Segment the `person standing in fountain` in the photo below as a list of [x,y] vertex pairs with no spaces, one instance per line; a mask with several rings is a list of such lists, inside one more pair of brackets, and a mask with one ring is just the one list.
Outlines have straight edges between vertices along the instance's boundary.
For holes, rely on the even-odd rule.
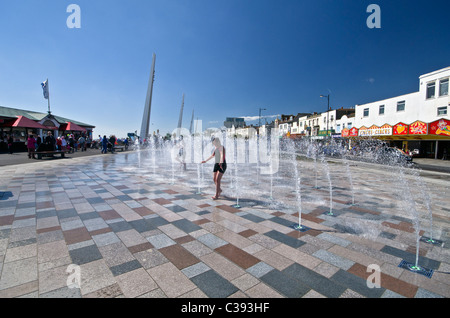
[[210,159],[215,158],[215,163],[213,171],[213,179],[216,186],[216,195],[211,199],[215,200],[219,199],[219,197],[222,191],[221,186],[221,180],[227,168],[226,159],[226,154],[225,147],[222,146],[219,138],[212,138],[212,142],[215,148],[212,154],[209,158],[202,162],[203,164],[210,160]]

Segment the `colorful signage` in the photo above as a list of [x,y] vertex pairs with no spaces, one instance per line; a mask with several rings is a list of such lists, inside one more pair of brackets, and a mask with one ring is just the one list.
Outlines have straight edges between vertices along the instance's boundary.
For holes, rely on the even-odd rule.
[[350,137],[357,137],[359,133],[359,130],[356,128],[354,127],[350,129],[349,134]]
[[409,126],[403,123],[397,123],[393,128],[393,135],[406,135],[408,134],[408,130]]
[[344,128],[341,133],[341,136],[344,137],[349,137],[350,131],[348,128]]
[[341,137],[366,137],[389,136],[405,136],[426,135],[428,134],[433,135],[450,136],[450,119],[441,119],[429,124],[418,120],[408,125],[402,122],[400,122],[393,126],[386,124],[380,127],[373,125],[368,128],[363,126],[358,129],[354,127],[350,129],[344,128],[341,133]]
[[392,126],[386,124],[380,127],[374,125],[369,128],[363,127],[362,126],[359,130],[359,136],[385,136],[392,135],[393,130]]
[[428,132],[428,128],[427,124],[421,121],[417,121],[409,125],[408,133],[411,135],[426,135]]
[[450,121],[445,119],[440,119],[442,120],[439,120],[429,124],[429,133],[432,134],[439,135],[450,136]]

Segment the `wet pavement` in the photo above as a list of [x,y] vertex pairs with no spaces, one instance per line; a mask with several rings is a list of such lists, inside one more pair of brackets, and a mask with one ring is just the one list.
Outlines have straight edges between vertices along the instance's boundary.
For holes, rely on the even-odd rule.
[[[404,297],[429,298],[450,297],[450,203],[448,174],[427,170],[418,175],[397,169],[361,163],[330,161],[326,167],[305,159],[299,161],[300,192],[292,178],[292,162],[281,162],[279,170],[275,176],[259,175],[254,167],[234,167],[231,162],[223,180],[224,196],[219,200],[212,200],[213,186],[209,165],[188,164],[187,171],[167,164],[155,165],[147,151],[135,151],[103,155],[94,149],[59,159],[31,160],[24,154],[0,154],[0,293],[0,297],[97,298],[101,297],[200,298],[376,298]],[[419,236],[433,236],[438,245],[420,241],[417,255],[416,220],[420,226]],[[402,263],[414,263],[418,254],[418,263],[429,275],[409,270]],[[300,222],[306,231],[299,231],[293,227]],[[431,227],[428,216],[431,209],[433,217]]]

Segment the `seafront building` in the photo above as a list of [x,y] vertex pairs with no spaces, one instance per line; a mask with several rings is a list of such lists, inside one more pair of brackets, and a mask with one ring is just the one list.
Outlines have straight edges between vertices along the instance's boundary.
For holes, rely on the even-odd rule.
[[75,134],[83,134],[87,137],[92,138],[93,131],[96,126],[49,113],[45,113],[1,106],[0,107],[0,151],[6,151],[7,145],[4,139],[7,135],[11,135],[14,141],[13,146],[13,151],[26,151],[25,143],[29,134],[33,134],[44,139],[50,130],[55,138],[64,134],[70,133]]
[[424,157],[437,158],[444,158],[450,150],[450,122],[448,112],[450,101],[448,92],[450,73],[450,67],[448,67],[419,76],[419,91],[366,104],[355,106],[355,129],[351,133],[349,128],[341,132],[342,137],[374,137],[388,141],[392,145],[402,149],[411,151]]
[[[449,159],[448,155],[450,151],[450,124],[449,109],[450,105],[449,92],[450,67],[448,67],[419,76],[419,91],[352,107],[332,109],[326,112],[318,113],[291,115],[282,115],[271,123],[271,127],[278,128],[279,137],[323,139],[327,136],[349,139],[351,144],[353,140],[375,138],[386,141],[392,146],[402,149],[416,156],[439,159]],[[259,127],[260,135],[266,135],[267,125]]]

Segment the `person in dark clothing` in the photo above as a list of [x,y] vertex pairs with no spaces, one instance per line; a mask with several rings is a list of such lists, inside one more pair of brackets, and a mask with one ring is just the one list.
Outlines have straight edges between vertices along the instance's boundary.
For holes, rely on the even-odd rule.
[[104,135],[104,136],[101,143],[102,147],[102,154],[106,154],[108,150],[108,141],[106,135]]
[[54,151],[55,149],[56,144],[56,140],[53,135],[51,131],[49,131],[47,136],[45,140],[46,147],[47,151]]
[[36,141],[36,152],[37,150],[40,146],[42,144],[42,140],[40,136],[37,136]]
[[75,149],[74,150],[75,145],[75,141],[73,135],[71,134],[69,138],[69,142],[70,150],[71,153],[74,153]]
[[7,138],[8,150],[10,154],[13,154],[13,137],[10,135],[8,135]]
[[114,150],[116,139],[114,135],[112,135],[109,140],[109,142],[111,146],[111,153],[114,153]]

